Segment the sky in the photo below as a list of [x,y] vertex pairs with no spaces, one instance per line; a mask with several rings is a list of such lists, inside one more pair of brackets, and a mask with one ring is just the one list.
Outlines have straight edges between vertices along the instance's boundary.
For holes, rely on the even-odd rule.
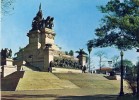
[[[62,51],[69,51],[71,50],[76,51],[80,49],[78,48],[83,48],[87,53],[87,47],[86,45],[88,40],[95,38],[95,29],[101,25],[101,19],[104,15],[100,12],[97,6],[104,5],[110,0],[25,0],[15,0],[14,5],[13,3],[14,9],[9,15],[3,16],[2,15],[1,28],[1,48],[11,48],[13,52],[13,54],[19,50],[19,47],[25,47],[29,42],[28,37],[26,36],[29,31],[31,28],[32,21],[39,9],[40,2],[41,4],[41,8],[43,13],[43,17],[46,19],[47,16],[51,16],[54,17],[54,28],[53,28],[56,34],[55,41],[56,44],[60,47],[62,47]],[[107,57],[108,58],[104,59],[105,61],[110,60],[115,55],[120,55],[120,51],[113,47],[110,47],[106,48],[93,48],[91,55],[92,63],[92,67],[98,68],[99,62],[99,58],[94,54],[99,51],[103,51],[106,53]],[[139,55],[134,48],[133,50],[129,50],[125,52],[124,53],[124,59],[126,59],[131,60],[134,64],[137,62],[137,58]],[[106,66],[108,66],[107,64],[106,62]]]

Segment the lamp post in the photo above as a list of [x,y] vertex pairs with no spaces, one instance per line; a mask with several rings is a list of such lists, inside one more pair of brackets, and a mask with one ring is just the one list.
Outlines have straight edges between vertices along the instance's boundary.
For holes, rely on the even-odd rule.
[[120,87],[120,91],[119,96],[123,96],[124,95],[123,86],[123,57],[124,55],[122,49],[120,53],[121,59],[121,76]]
[[[139,98],[139,62],[138,60],[137,67],[137,95]],[[137,49],[137,52],[139,52],[139,49]]]

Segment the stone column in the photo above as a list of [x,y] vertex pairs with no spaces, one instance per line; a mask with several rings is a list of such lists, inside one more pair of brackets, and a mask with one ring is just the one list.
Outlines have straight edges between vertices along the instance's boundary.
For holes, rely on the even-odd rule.
[[54,59],[53,54],[53,49],[49,47],[46,47],[44,53],[44,70],[42,71],[48,71],[48,69],[50,61],[53,61],[53,57]]
[[29,36],[29,45],[31,45],[32,49],[38,49],[40,46],[40,42],[39,44],[40,40],[39,41],[40,37],[39,39],[40,31],[38,30],[34,30],[36,31],[29,31],[31,32],[27,33],[28,38]]
[[45,44],[52,44],[53,45],[54,44],[54,40],[55,34],[53,30],[52,29],[44,28],[42,30],[41,28],[41,32],[40,36],[41,34],[40,39],[41,47],[44,48]]
[[86,65],[86,55],[79,55],[78,59],[79,57],[79,62],[82,66]]

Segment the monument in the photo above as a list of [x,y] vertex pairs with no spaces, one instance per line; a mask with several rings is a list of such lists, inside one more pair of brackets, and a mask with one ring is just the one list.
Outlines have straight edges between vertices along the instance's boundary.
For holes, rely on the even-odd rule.
[[25,47],[19,50],[19,52],[17,52],[17,61],[24,61],[28,64],[34,67],[36,67],[40,69],[42,71],[48,71],[48,69],[50,62],[51,62],[55,63],[52,65],[57,66],[73,66],[77,68],[79,68],[79,61],[80,59],[67,55],[63,52],[59,50],[61,49],[56,45],[54,41],[55,39],[56,34],[53,29],[54,25],[53,20],[54,22],[54,17],[48,16],[47,18],[43,18],[43,14],[41,9],[41,5],[40,3],[39,10],[36,15],[33,19],[32,24],[32,28],[27,34],[27,35],[29,39],[29,44]]
[[1,65],[13,65],[13,61],[11,57],[12,55],[12,50],[7,48],[3,49],[1,51]]
[[0,59],[1,63],[1,67],[0,65],[1,71],[0,70],[1,73],[1,77],[4,77],[12,73],[17,71],[17,70],[16,66],[13,66],[12,52],[12,50],[7,48],[3,49],[1,51],[1,61]]

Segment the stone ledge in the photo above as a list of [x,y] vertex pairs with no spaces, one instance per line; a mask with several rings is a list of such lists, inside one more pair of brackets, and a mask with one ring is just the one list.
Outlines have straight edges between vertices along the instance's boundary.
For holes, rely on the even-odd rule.
[[72,69],[62,68],[52,67],[52,73],[82,73],[82,71],[78,69]]
[[54,30],[47,28],[41,29],[42,32],[47,32],[47,34],[51,34],[55,35],[55,34]]

